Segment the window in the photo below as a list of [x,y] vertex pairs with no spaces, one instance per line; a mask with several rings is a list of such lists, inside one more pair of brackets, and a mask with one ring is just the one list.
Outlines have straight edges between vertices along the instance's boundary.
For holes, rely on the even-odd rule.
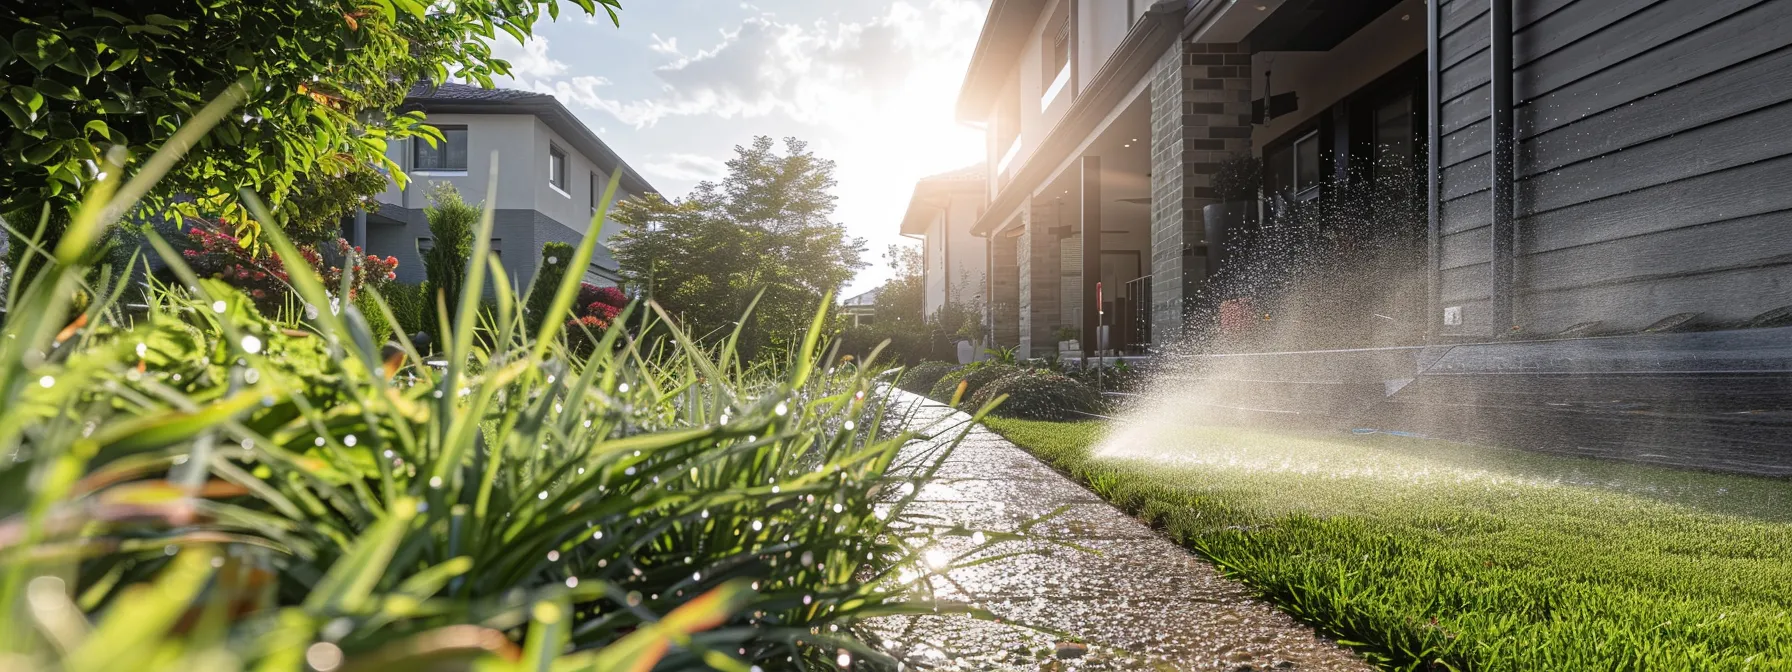
[[1292,173],[1294,178],[1291,186],[1297,200],[1303,200],[1316,196],[1321,175],[1320,164],[1320,146],[1318,132],[1313,131],[1295,141],[1293,155],[1294,164]]
[[1071,18],[1069,14],[1069,1],[1059,2],[1043,38],[1043,56],[1042,85],[1045,89],[1041,102],[1042,108],[1047,107],[1069,85],[1070,73],[1069,66],[1072,48],[1071,39]]
[[549,184],[565,194],[567,181],[567,157],[564,151],[550,144],[549,155]]
[[502,261],[501,239],[493,238],[491,240],[490,255]]
[[589,175],[589,203],[590,213],[594,218],[599,210],[599,204],[602,190],[606,187],[606,182],[600,179],[599,175],[596,171],[592,171]]
[[413,152],[412,169],[416,171],[466,171],[468,167],[467,127],[463,126],[438,126],[437,128],[445,138],[432,148],[427,141],[419,139],[412,140]]
[[1412,104],[1412,95],[1402,95],[1375,109],[1374,141],[1375,145],[1374,167],[1377,173],[1394,173],[1410,168],[1414,157],[1414,130]]

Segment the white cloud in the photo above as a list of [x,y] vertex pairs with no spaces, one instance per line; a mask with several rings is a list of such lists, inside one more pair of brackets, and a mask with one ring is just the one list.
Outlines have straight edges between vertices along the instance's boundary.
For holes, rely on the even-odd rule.
[[[628,100],[599,90],[607,81],[593,77],[554,78],[565,66],[546,57],[544,41],[540,52],[530,51],[530,71],[519,65],[517,79],[533,90],[553,93],[569,103],[601,110],[634,127],[649,127],[668,117],[708,115],[727,119],[758,117],[781,111],[800,122],[815,124],[847,124],[888,104],[918,77],[935,76],[936,64],[951,63],[960,69],[975,41],[983,15],[983,3],[977,0],[927,0],[925,7],[911,4],[922,0],[896,0],[883,15],[864,22],[785,23],[764,12],[723,33],[719,44],[692,53],[679,47],[677,40],[653,35],[652,51],[675,59],[655,71],[663,89],[658,95]],[[550,69],[554,74],[533,74]]]
[[651,156],[646,162],[641,164],[644,171],[651,174],[675,180],[690,181],[718,180],[726,174],[727,168],[723,160],[697,154],[675,153],[671,154]]
[[497,39],[492,47],[493,55],[510,62],[512,77],[521,80],[553,77],[566,72],[568,66],[563,62],[551,58],[548,54],[549,43],[546,37],[534,36],[521,45],[510,39]]

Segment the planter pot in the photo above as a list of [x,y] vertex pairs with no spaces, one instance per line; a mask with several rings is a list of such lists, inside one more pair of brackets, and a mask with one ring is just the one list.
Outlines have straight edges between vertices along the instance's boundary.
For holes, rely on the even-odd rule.
[[956,343],[956,352],[958,363],[962,365],[973,363],[976,359],[976,350],[972,342],[968,340],[961,340]]
[[1060,353],[1080,353],[1082,348],[1079,340],[1065,340],[1058,343]]
[[1203,208],[1206,248],[1206,276],[1213,277],[1237,250],[1232,249],[1241,234],[1256,227],[1258,222],[1258,204],[1254,201],[1236,201],[1209,205]]

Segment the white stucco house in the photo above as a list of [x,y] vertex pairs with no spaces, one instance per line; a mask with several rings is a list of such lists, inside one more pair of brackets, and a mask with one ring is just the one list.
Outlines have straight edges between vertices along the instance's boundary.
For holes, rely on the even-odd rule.
[[[420,251],[432,244],[424,212],[431,183],[452,183],[469,203],[483,202],[491,188],[494,156],[497,162],[492,250],[500,256],[514,286],[521,289],[533,279],[543,245],[550,242],[579,243],[588,228],[613,173],[621,172],[618,200],[650,193],[656,190],[552,95],[447,83],[436,86],[417,85],[406,99],[404,110],[421,110],[447,140],[435,148],[418,139],[393,142],[387,154],[412,178],[403,190],[394,183],[379,199],[381,207],[346,224],[345,238],[373,253],[398,257],[400,281],[418,283],[425,277]],[[585,280],[602,285],[615,285],[619,277],[617,265],[606,244],[621,226],[610,219],[600,223],[598,246]]]
[[987,170],[984,164],[979,164],[924,178],[917,182],[901,224],[901,235],[920,240],[922,247],[925,315],[933,315],[948,303],[979,305],[983,303],[988,268],[987,239],[971,235],[971,228],[983,214],[986,202]]

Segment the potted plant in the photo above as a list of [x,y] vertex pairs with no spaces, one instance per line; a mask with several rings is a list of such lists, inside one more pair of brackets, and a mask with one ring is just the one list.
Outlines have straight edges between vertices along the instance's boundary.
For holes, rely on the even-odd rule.
[[1257,197],[1262,182],[1263,166],[1261,160],[1246,152],[1234,155],[1220,162],[1211,177],[1211,187],[1218,202],[1204,207],[1204,238],[1206,245],[1206,272],[1209,277],[1216,274],[1228,256],[1228,243],[1237,237],[1236,232],[1255,227],[1258,219]]
[[1056,333],[1058,340],[1059,351],[1062,353],[1067,352],[1073,353],[1081,351],[1081,343],[1077,340],[1080,335],[1080,330],[1075,327],[1066,325],[1057,328]]

